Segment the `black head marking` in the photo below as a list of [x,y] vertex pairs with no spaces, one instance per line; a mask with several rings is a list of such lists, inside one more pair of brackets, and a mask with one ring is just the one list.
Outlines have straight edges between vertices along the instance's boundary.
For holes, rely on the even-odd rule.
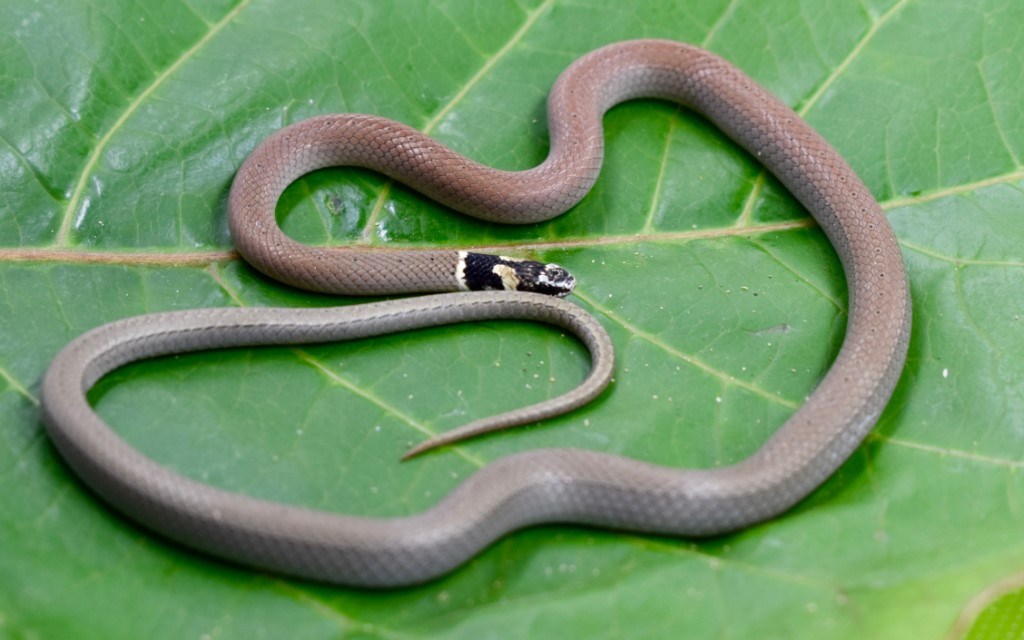
[[486,254],[465,253],[459,275],[468,290],[513,290],[533,292],[563,297],[571,293],[575,285],[575,278],[559,265]]

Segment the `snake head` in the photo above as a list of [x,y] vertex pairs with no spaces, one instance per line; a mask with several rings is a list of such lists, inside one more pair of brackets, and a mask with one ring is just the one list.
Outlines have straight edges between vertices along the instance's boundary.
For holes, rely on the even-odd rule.
[[567,296],[575,288],[576,280],[566,269],[554,264],[495,255],[461,252],[457,276],[465,288],[471,290],[511,290],[532,292],[561,297]]

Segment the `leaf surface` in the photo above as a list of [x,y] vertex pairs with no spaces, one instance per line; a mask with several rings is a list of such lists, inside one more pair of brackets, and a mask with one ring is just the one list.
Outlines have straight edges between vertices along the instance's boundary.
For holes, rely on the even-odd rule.
[[[989,585],[1020,571],[1024,436],[1024,165],[1024,6],[1012,0],[734,1],[370,1],[147,3],[129,0],[11,0],[0,36],[0,411],[0,533],[0,636],[101,637],[488,638],[595,637],[848,638],[938,638],[952,628],[962,608]],[[892,402],[869,439],[825,486],[782,518],[731,536],[698,541],[548,526],[512,534],[448,577],[420,588],[389,592],[347,590],[255,573],[166,543],[112,512],[71,475],[46,438],[39,421],[38,382],[51,358],[76,335],[114,319],[152,311],[222,306],[315,306],[363,303],[295,291],[259,276],[233,254],[225,220],[226,190],[245,155],[273,130],[316,114],[349,111],[387,116],[418,128],[478,161],[510,170],[534,166],[548,150],[544,99],[557,74],[578,56],[605,43],[641,37],[669,38],[705,46],[735,63],[791,105],[841,151],[879,199],[900,239],[912,283],[915,323],[908,364]],[[582,447],[678,466],[716,466],[740,460],[756,449],[809,394],[837,352],[845,326],[846,288],[834,251],[799,206],[758,163],[696,115],[672,104],[644,100],[617,107],[606,116],[606,164],[594,191],[570,213],[543,225],[507,228],[466,219],[372,172],[331,168],[299,179],[278,204],[282,227],[296,239],[313,244],[486,247],[561,263],[581,281],[575,301],[598,315],[616,342],[618,365],[614,387],[589,407],[537,426],[492,436],[403,464],[396,459],[410,444],[473,419],[555,395],[581,381],[589,365],[583,347],[552,329],[512,321],[442,328],[343,344],[227,351],[160,359],[127,367],[105,378],[89,395],[99,411],[134,447],[190,477],[243,494],[376,517],[426,509],[477,468],[512,452],[552,446]]]

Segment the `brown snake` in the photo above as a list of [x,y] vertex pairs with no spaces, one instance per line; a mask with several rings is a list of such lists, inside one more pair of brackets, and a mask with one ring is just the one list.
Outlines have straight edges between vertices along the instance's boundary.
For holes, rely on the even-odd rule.
[[[906,356],[911,320],[908,284],[895,236],[870,192],[831,146],[788,108],[734,67],[702,49],[667,41],[632,41],[605,47],[580,58],[556,82],[547,104],[552,148],[544,164],[522,173],[498,171],[472,162],[409,127],[377,117],[347,114],[313,118],[276,132],[254,151],[237,174],[230,197],[230,225],[240,252],[259,270],[291,284],[320,291],[366,294],[514,287],[565,295],[574,281],[558,267],[455,251],[374,251],[306,246],[289,239],[277,226],[274,207],[281,192],[296,177],[323,166],[356,165],[380,171],[457,210],[491,220],[526,224],[552,218],[577,203],[595,182],[603,155],[602,116],[614,104],[640,96],[675,100],[700,112],[761,161],[810,211],[837,251],[849,284],[849,317],[845,340],[833,366],[806,402],[753,456],[731,466],[702,470],[667,468],[603,453],[569,449],[536,450],[501,458],[476,472],[431,509],[405,518],[377,519],[335,514],[265,501],[217,489],[179,476],[145,457],[119,438],[92,410],[83,393],[104,374],[128,362],[156,355],[251,344],[288,344],[353,338],[424,326],[489,318],[516,317],[556,323],[580,335],[594,356],[592,373],[580,388],[536,411],[511,412],[520,423],[574,408],[600,393],[611,373],[610,342],[598,323],[572,304],[535,293],[497,292],[454,293],[335,309],[211,309],[144,316],[106,325],[77,339],[58,355],[43,381],[43,417],[51,437],[69,464],[96,492],[135,520],[187,545],[246,564],[298,576],[352,585],[382,587],[419,583],[448,572],[509,531],[541,523],[564,522],[670,535],[707,536],[732,531],[780,514],[811,492],[845,461],[876,422],[894,388]],[[477,423],[476,430],[505,425],[499,416]]]

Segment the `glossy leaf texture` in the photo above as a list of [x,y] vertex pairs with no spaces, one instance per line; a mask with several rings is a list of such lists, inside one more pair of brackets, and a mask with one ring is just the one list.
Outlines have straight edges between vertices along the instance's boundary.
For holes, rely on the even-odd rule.
[[[936,638],[970,625],[961,612],[975,596],[1024,568],[1024,462],[1024,5],[1014,0],[713,0],[698,2],[586,0],[362,0],[159,2],[132,0],[8,0],[0,33],[0,535],[0,636],[138,638],[541,638],[545,637]],[[232,252],[224,204],[233,174],[248,152],[273,130],[316,114],[349,111],[382,115],[410,124],[479,161],[507,169],[530,168],[547,153],[545,96],[556,76],[575,58],[605,43],[641,37],[671,38],[707,47],[739,66],[793,107],[839,149],[878,197],[900,239],[913,287],[915,323],[908,364],[892,402],[867,442],[823,487],[784,517],[733,535],[700,541],[551,526],[511,534],[452,575],[419,588],[388,592],[348,590],[249,571],[169,544],[109,510],[67,470],[40,427],[38,380],[59,348],[90,327],[144,312],[217,306],[362,304],[298,291],[260,277]],[[589,364],[583,348],[552,329],[508,321],[444,328],[345,344],[240,350],[167,358],[127,367],[105,378],[90,396],[99,411],[133,446],[187,476],[251,495],[331,510],[385,517],[423,510],[478,468],[511,452],[551,446],[582,447],[677,466],[717,466],[749,456],[801,403],[830,365],[845,332],[846,288],[835,254],[805,212],[758,164],[698,116],[673,104],[644,100],[617,107],[606,116],[607,159],[596,188],[577,208],[547,224],[506,228],[467,219],[371,172],[335,168],[302,178],[288,190],[278,208],[283,228],[300,241],[321,244],[487,247],[564,264],[581,282],[575,301],[595,313],[611,333],[619,356],[615,384],[599,401],[571,415],[399,463],[400,453],[429,434],[561,392],[580,381]]]

